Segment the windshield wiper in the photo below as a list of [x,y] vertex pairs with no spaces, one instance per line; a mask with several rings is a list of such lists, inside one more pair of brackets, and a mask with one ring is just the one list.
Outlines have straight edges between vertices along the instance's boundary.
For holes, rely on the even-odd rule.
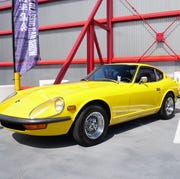
[[113,79],[105,78],[101,78],[103,79],[97,79],[97,81],[107,81],[117,83],[119,84],[119,82]]
[[[89,80],[91,81],[106,81],[113,82],[119,84],[119,82],[115,80],[107,78],[101,78],[101,79]],[[82,79],[80,80],[82,81],[89,81],[88,79],[84,78]]]
[[82,81],[88,81],[88,79],[84,78],[82,79],[80,80]]

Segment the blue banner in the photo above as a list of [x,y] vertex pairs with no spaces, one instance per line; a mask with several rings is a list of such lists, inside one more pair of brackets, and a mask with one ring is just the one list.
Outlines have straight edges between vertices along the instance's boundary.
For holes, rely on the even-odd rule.
[[40,60],[39,37],[38,24],[38,0],[14,0],[13,14],[14,36],[14,47],[15,53],[14,51],[15,59],[15,68],[16,72],[20,72],[20,75],[22,75],[29,70],[34,66],[37,64],[38,60]]

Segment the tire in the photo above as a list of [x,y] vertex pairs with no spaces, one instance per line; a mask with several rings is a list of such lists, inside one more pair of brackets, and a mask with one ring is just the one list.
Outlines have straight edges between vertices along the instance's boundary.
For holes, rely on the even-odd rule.
[[95,105],[91,105],[82,110],[75,123],[73,130],[73,136],[76,142],[81,145],[84,146],[89,146],[96,145],[103,141],[108,129],[109,120],[106,112],[101,106]]
[[168,93],[165,97],[162,104],[160,111],[160,117],[163,119],[168,120],[166,119],[171,119],[174,115],[175,111],[175,107],[174,96],[172,94]]

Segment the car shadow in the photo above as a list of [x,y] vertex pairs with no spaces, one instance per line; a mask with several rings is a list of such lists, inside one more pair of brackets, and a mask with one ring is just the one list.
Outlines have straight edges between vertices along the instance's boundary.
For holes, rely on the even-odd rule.
[[[106,140],[108,140],[108,139],[113,137],[114,135],[122,133],[135,128],[140,127],[144,125],[146,125],[157,121],[158,120],[163,120],[165,119],[161,119],[159,115],[157,114],[153,114],[155,115],[151,115],[146,117],[140,118],[130,121],[122,123],[112,126],[109,127],[109,129],[108,133],[106,137]],[[180,108],[178,108],[176,107],[175,111],[175,115],[179,113],[180,113]],[[173,119],[168,119],[171,120]]]
[[[12,136],[18,143],[22,143],[21,144],[39,148],[56,148],[67,147],[75,145],[77,145],[72,136],[71,135],[55,136],[31,136],[17,133],[13,133]],[[106,137],[104,141],[104,142],[108,140],[114,136],[115,135],[141,126],[146,124],[151,123],[157,120],[158,120],[157,114],[152,116],[149,116],[144,118],[140,118],[129,122],[127,122],[113,126],[109,127],[109,129]]]
[[178,108],[176,108],[175,111],[175,113],[180,113],[180,109]]
[[16,133],[13,133],[12,136],[17,142],[22,144],[38,148],[56,148],[67,147],[75,145],[77,145],[76,143],[70,135],[54,136],[33,136]]
[[156,120],[161,120],[157,114],[153,115],[152,115],[145,117],[141,118],[137,118],[137,119],[122,123],[112,126],[109,127],[108,133],[106,137],[105,141],[108,140],[114,136],[121,133],[126,132],[135,128],[142,127],[144,125],[145,125],[158,121]]
[[[54,148],[69,147],[77,144],[71,135],[55,136],[30,136],[22,134],[17,133],[13,133],[12,135],[15,140],[19,143],[30,146],[40,148]],[[112,126],[110,126],[107,134],[104,140],[104,142],[105,142],[111,138],[116,135],[133,129],[145,125],[155,122],[158,120],[162,120],[158,117],[160,116],[156,114],[157,115],[152,115],[147,117],[139,118],[138,119],[127,122],[126,122]],[[180,113],[180,109],[176,109],[176,113]]]

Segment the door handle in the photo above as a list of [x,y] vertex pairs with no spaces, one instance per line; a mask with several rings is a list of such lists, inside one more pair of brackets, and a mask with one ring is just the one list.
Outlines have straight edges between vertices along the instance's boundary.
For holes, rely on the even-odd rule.
[[156,91],[161,91],[161,88],[156,88]]

